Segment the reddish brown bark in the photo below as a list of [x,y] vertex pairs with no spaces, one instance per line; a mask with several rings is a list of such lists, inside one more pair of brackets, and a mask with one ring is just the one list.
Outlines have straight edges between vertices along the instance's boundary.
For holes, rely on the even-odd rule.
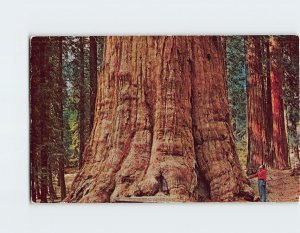
[[60,140],[61,138],[60,145],[60,151],[58,161],[58,181],[60,188],[60,197],[62,201],[66,196],[65,171],[64,173],[64,169],[65,164],[64,151],[64,131],[63,104],[64,94],[63,90],[64,86],[64,82],[62,74],[62,68],[63,70],[62,63],[63,50],[62,45],[63,41],[63,37],[59,37],[58,39],[59,47],[59,51],[58,77],[59,78],[58,83],[59,90],[58,90],[59,110],[58,108],[59,114],[59,120]]
[[80,71],[79,96],[80,94],[79,103],[79,137],[80,141],[79,150],[79,168],[81,168],[83,164],[83,155],[85,143],[85,124],[86,118],[85,107],[86,95],[85,97],[84,72],[84,37],[80,37]]
[[[48,149],[49,131],[47,123],[49,119],[49,101],[48,103],[49,98],[45,98],[45,100],[41,102],[41,107],[44,111],[41,111],[41,152],[40,156],[41,164],[40,163],[41,169],[41,179],[40,177],[41,182],[40,186],[41,190],[41,202],[47,203],[48,185],[48,160],[49,156],[48,153]],[[41,65],[42,63],[40,75],[40,85],[44,88],[47,86],[49,78],[49,60],[48,55],[49,51],[48,44],[50,40],[48,37],[40,38],[41,48],[40,53],[42,54]],[[45,91],[40,97],[46,95]]]
[[97,88],[97,38],[93,36],[91,36],[89,37],[90,43],[90,54],[89,58],[90,72],[90,85],[91,89],[90,96],[90,128],[92,129],[94,117],[95,105],[96,96]]
[[[247,182],[243,177],[236,152],[230,125],[224,66],[224,55],[221,39],[217,37],[108,37],[105,50],[105,64],[98,80],[98,88],[94,124],[90,139],[85,149],[83,166],[73,182],[70,194],[66,200],[70,202],[102,202],[115,201],[123,197],[146,196],[172,197],[176,201],[195,201],[205,197],[206,193],[199,188],[208,185],[212,200],[219,201],[227,201],[232,200],[242,194],[252,196],[254,192],[247,186]],[[204,175],[205,179],[204,184],[200,177]]]
[[192,89],[193,93],[192,100],[192,108],[194,136],[196,156],[198,160],[200,169],[209,183],[211,198],[214,200],[231,200],[245,189],[245,184],[236,152],[229,116],[229,112],[224,62],[224,49],[222,45],[220,37],[195,37],[192,50],[194,62],[194,77],[192,77]]
[[274,160],[274,168],[280,169],[284,169],[289,167],[288,147],[285,127],[284,120],[284,115],[283,96],[282,85],[283,73],[280,62],[280,57],[281,51],[280,44],[278,38],[270,37],[270,68],[271,90],[272,107],[273,125],[273,142],[275,155]]
[[50,163],[48,163],[47,174],[48,174],[47,181],[48,191],[51,202],[54,202],[57,198],[54,188],[53,183],[53,179],[52,168]]
[[38,141],[40,138],[39,132],[40,128],[39,125],[39,121],[38,121],[40,117],[38,109],[39,101],[35,101],[38,99],[38,81],[40,80],[39,69],[39,65],[41,66],[40,62],[42,61],[40,53],[39,55],[40,42],[34,38],[31,41],[30,62],[31,66],[30,67],[30,122],[30,170],[31,200],[35,203],[39,195],[38,172],[38,168],[37,164],[38,160]]
[[265,85],[266,83],[265,94],[265,118],[266,136],[267,150],[267,154],[266,161],[268,161],[268,166],[273,167],[274,159],[274,155],[273,134],[273,123],[272,108],[271,87],[270,67],[270,63],[269,36],[265,36],[264,39],[264,48],[266,64],[265,63],[266,69],[266,78]]
[[257,171],[258,166],[262,164],[267,162],[266,159],[268,151],[267,147],[266,134],[266,126],[265,95],[265,86],[262,72],[261,39],[263,39],[259,36],[248,36],[246,42],[246,58],[248,71],[247,86],[247,110],[248,132],[248,145],[247,168],[247,172],[251,174]]

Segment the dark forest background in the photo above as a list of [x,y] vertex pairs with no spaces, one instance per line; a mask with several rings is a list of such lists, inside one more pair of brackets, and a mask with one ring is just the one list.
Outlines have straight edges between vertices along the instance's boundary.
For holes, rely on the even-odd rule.
[[30,44],[31,49],[30,54],[30,98],[31,108],[30,107],[31,124],[30,140],[31,172],[32,200],[41,199],[45,201],[49,195],[51,202],[60,197],[62,200],[66,195],[66,178],[64,174],[76,171],[82,166],[81,161],[81,156],[83,152],[85,143],[90,133],[93,123],[93,118],[97,84],[97,70],[101,69],[103,59],[104,37],[35,37],[31,39]]

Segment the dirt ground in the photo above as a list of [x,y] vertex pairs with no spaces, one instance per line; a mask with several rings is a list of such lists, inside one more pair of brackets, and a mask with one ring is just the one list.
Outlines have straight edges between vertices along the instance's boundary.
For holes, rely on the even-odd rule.
[[66,170],[65,168],[66,175],[65,173],[65,177],[66,187],[67,193],[69,193],[72,183],[78,171],[77,169],[73,168],[67,168]]
[[[299,199],[300,195],[300,179],[299,175],[291,176],[291,170],[269,170],[271,169],[267,170],[267,196],[268,202],[295,202],[300,201]],[[259,196],[258,191],[257,178],[255,178],[250,181],[251,182],[251,186],[255,191],[257,196]]]
[[[279,170],[267,169],[267,194],[268,202],[296,202],[300,201],[300,177],[299,172],[297,175],[291,176],[292,170]],[[67,168],[65,176],[67,192],[68,193],[71,187],[71,185],[77,173],[77,169],[71,168]],[[257,178],[250,179],[251,186],[255,192],[257,197],[259,197],[258,191]],[[56,184],[54,186],[58,194],[59,192],[59,188]],[[58,199],[54,202],[59,202],[60,200]]]
[[[267,169],[267,194],[268,202],[295,202],[300,201],[300,175],[291,176],[291,170],[275,170]],[[67,189],[67,193],[69,191],[73,180],[76,174],[75,170],[70,169],[69,173],[65,175]],[[254,190],[257,196],[259,196],[258,191],[257,178],[255,178],[250,180],[251,186]]]

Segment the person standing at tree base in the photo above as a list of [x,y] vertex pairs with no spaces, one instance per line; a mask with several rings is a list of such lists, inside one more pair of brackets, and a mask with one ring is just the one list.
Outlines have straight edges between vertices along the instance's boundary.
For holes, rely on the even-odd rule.
[[267,202],[267,195],[266,184],[266,180],[267,172],[265,168],[265,165],[261,165],[259,168],[258,172],[255,174],[248,176],[248,179],[252,179],[253,178],[258,177],[258,188],[260,197],[260,201],[263,202]]

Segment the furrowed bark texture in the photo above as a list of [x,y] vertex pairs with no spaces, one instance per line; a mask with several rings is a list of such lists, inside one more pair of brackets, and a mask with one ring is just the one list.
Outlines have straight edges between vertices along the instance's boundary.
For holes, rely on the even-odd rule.
[[[105,52],[105,63],[98,80],[98,89],[93,130],[84,152],[84,162],[82,168],[73,182],[70,194],[65,201],[72,202],[112,202],[121,197],[146,196],[168,196],[177,201],[197,201],[206,195],[205,187],[209,188],[211,199],[217,201],[225,201],[232,200],[240,194],[247,194],[252,195],[252,190],[247,186],[246,181],[243,177],[235,149],[229,122],[228,104],[224,71],[223,50],[220,37],[108,37]],[[204,187],[201,191],[198,187]]]
[[246,41],[247,61],[248,74],[247,85],[247,104],[248,136],[248,146],[247,169],[248,174],[256,173],[258,166],[266,162],[267,152],[266,130],[265,109],[265,91],[264,80],[262,74],[261,39],[259,36],[249,36]]
[[280,65],[280,44],[278,38],[270,37],[270,68],[271,90],[272,109],[273,123],[273,142],[275,155],[274,160],[274,168],[281,169],[285,169],[289,167],[289,163],[288,148],[287,139],[284,120],[284,112],[282,87],[283,71]]
[[271,87],[270,66],[270,51],[269,40],[269,36],[265,36],[264,39],[264,50],[266,58],[266,80],[265,85],[266,83],[265,94],[265,125],[267,130],[266,131],[267,154],[266,161],[268,161],[268,166],[273,167],[274,159],[274,155],[273,134],[273,125],[272,106]]
[[236,151],[229,119],[229,110],[225,75],[224,58],[224,51],[220,37],[195,37],[193,40],[193,57],[194,63],[192,66],[194,70],[194,75],[192,78],[192,88],[193,92],[192,99],[193,134],[195,145],[196,158],[198,159],[200,170],[204,175],[209,184],[210,189],[210,193],[212,200],[231,200],[241,192],[247,191],[246,184],[242,174]]
[[90,57],[89,61],[90,71],[90,84],[91,88],[90,99],[90,128],[92,129],[94,117],[95,108],[95,104],[97,88],[97,38],[93,36],[91,36],[89,37],[90,45]]

